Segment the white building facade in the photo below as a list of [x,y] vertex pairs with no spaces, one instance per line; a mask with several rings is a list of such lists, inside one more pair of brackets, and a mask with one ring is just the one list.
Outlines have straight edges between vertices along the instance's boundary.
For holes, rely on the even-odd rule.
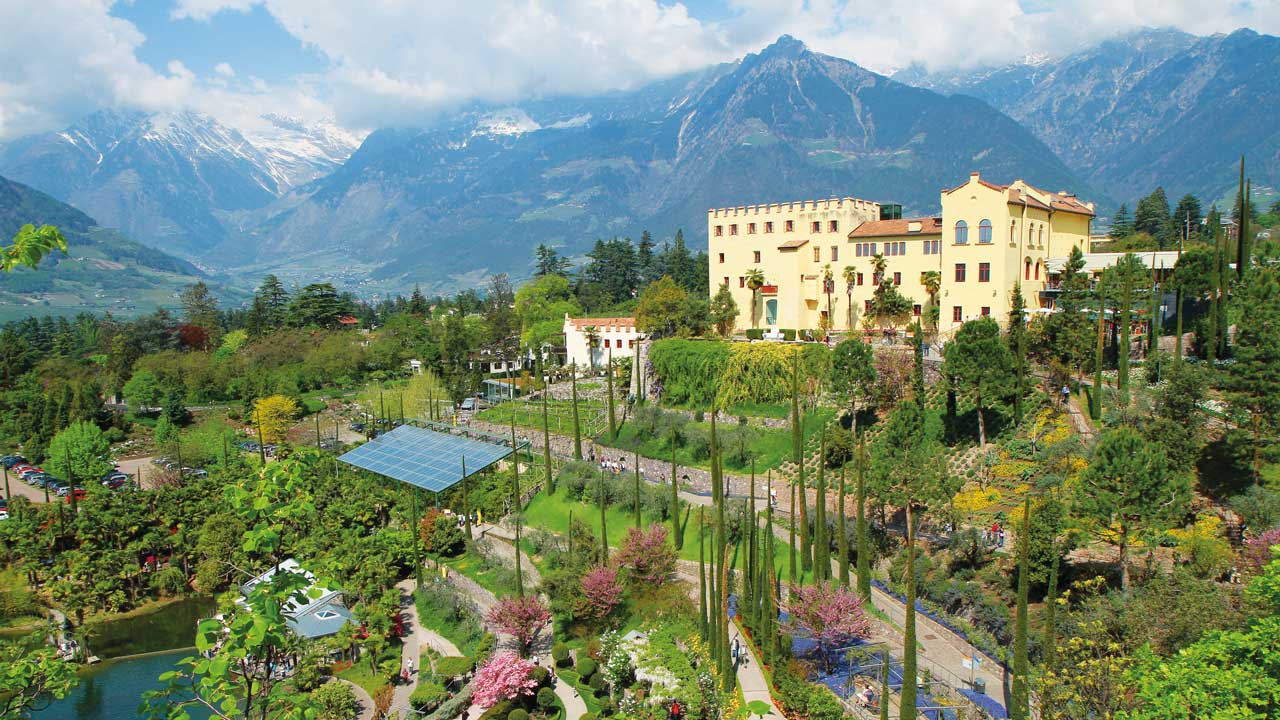
[[637,330],[634,318],[628,317],[598,318],[572,318],[566,314],[564,324],[566,363],[586,367],[603,367],[610,356],[614,358],[634,357],[644,335]]

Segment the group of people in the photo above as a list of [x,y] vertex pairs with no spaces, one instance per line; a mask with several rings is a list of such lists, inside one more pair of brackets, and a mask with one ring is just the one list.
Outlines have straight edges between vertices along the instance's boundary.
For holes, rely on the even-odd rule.
[[1006,536],[1005,531],[998,521],[994,521],[989,528],[984,530],[984,539],[986,543],[1001,548],[1005,547],[1005,542]]
[[875,694],[870,685],[868,685],[854,695],[855,701],[862,707],[873,710],[878,708]]

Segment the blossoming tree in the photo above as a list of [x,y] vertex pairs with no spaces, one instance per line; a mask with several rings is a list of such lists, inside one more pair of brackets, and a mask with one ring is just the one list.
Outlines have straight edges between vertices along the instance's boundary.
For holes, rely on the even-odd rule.
[[520,657],[514,653],[509,651],[496,654],[485,664],[479,668],[472,682],[473,694],[473,702],[482,709],[490,708],[499,702],[533,694],[538,683],[532,676],[534,665],[531,661]]
[[799,633],[810,638],[815,644],[824,666],[830,666],[829,652],[833,649],[846,645],[855,640],[870,637],[871,623],[864,609],[861,597],[854,591],[829,582],[808,586],[791,586],[791,602],[785,607],[789,617],[785,629],[794,634]]
[[528,648],[539,631],[551,618],[549,610],[539,598],[532,596],[503,598],[487,612],[485,618],[487,622],[501,631],[514,637],[519,641],[522,652]]

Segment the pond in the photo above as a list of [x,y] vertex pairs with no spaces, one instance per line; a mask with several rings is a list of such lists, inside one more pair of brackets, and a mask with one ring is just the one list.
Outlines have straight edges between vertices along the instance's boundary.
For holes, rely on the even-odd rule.
[[87,624],[83,633],[90,653],[104,659],[149,653],[193,646],[197,621],[213,614],[216,603],[209,597],[192,597],[168,603],[152,611]]
[[[177,661],[196,652],[193,647],[196,623],[213,612],[216,603],[209,597],[192,597],[169,603],[150,611],[87,624],[83,636],[91,653],[105,659],[102,663],[85,668],[80,673],[80,683],[67,697],[33,716],[41,720],[133,720],[140,717],[137,712],[143,693],[160,688],[159,675],[173,669]],[[202,719],[209,717],[207,713],[192,712],[192,718]]]
[[[48,708],[32,715],[37,720],[136,720],[143,693],[160,688],[158,677],[163,673],[173,669],[176,662],[193,653],[193,648],[105,661],[80,672],[80,682],[66,698],[55,702]],[[208,718],[210,714],[193,711],[191,717],[197,720]]]

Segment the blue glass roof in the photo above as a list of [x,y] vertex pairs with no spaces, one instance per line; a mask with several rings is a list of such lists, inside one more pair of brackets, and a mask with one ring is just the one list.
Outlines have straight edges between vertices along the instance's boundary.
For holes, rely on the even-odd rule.
[[511,447],[408,425],[402,425],[338,457],[341,462],[437,493],[463,481],[463,460],[467,476],[474,474],[512,453]]

